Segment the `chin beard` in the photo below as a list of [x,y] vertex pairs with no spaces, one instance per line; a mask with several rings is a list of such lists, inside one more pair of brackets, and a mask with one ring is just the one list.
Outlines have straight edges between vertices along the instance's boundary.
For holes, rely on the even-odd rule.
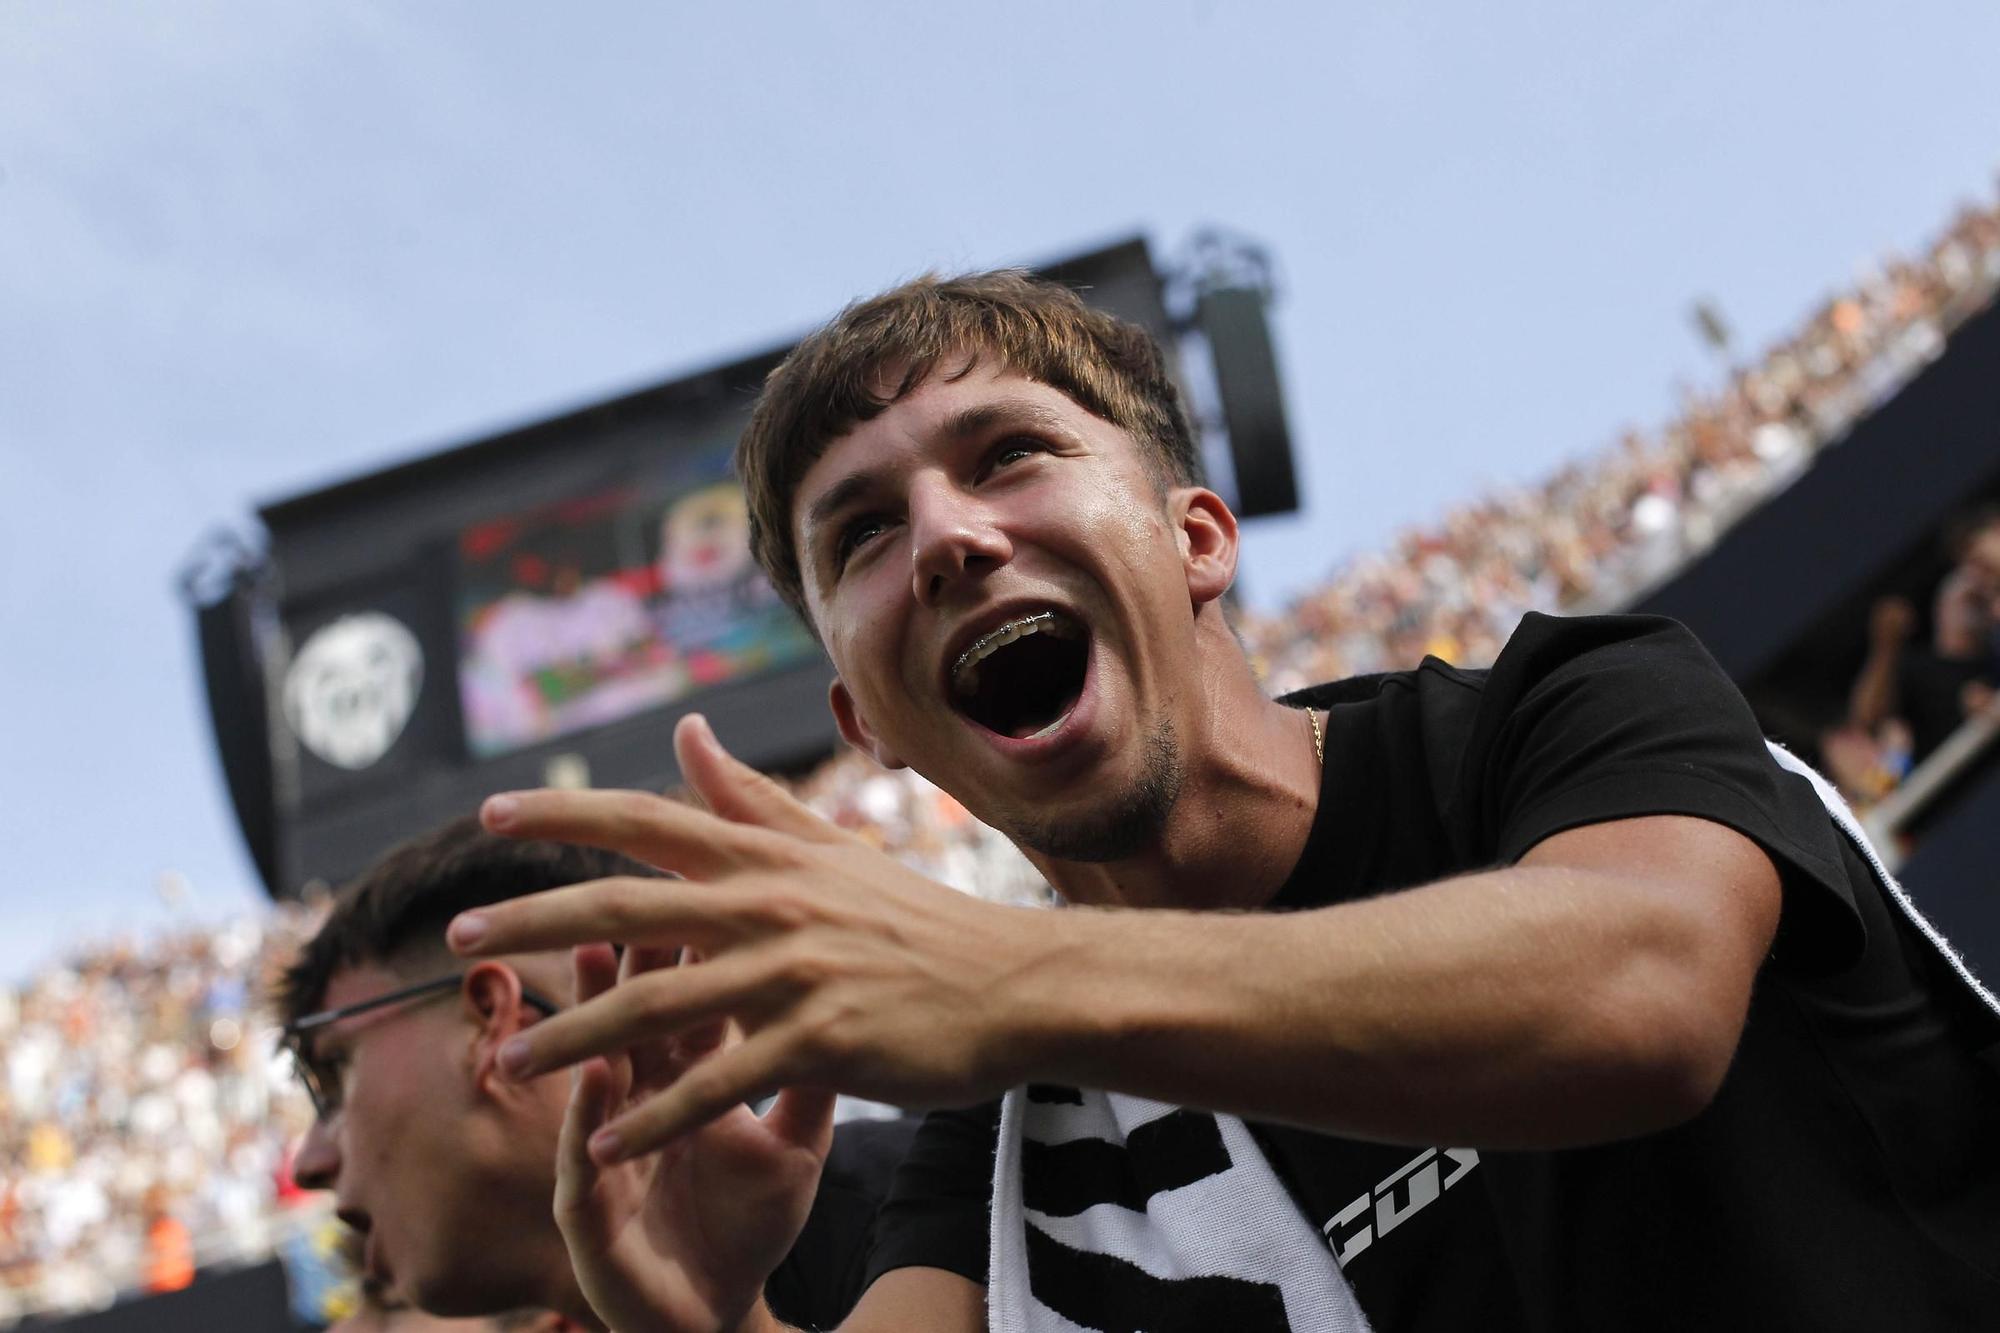
[[1162,718],[1146,740],[1142,771],[1122,791],[1087,807],[1039,822],[1026,817],[1007,821],[1008,836],[1025,850],[1056,860],[1083,863],[1105,863],[1130,857],[1156,837],[1177,800],[1185,777],[1177,737],[1170,720]]

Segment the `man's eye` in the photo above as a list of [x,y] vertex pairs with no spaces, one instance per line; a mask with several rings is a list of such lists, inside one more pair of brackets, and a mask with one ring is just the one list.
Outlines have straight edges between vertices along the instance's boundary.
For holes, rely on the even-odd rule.
[[343,1084],[347,1060],[343,1057],[322,1057],[316,1064],[315,1068],[318,1081],[329,1094],[337,1098]]
[[834,549],[834,563],[836,570],[843,569],[857,550],[888,527],[887,519],[877,516],[865,516],[850,523],[841,532]]
[[1039,441],[1026,437],[1016,437],[1001,442],[988,457],[988,472],[998,470],[1035,453],[1042,452],[1044,447]]

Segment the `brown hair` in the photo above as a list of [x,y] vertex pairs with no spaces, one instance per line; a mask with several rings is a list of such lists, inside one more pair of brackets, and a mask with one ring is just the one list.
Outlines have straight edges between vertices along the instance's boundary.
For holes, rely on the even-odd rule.
[[338,893],[330,915],[277,982],[273,999],[281,1023],[289,1023],[319,1008],[328,985],[340,969],[370,963],[387,963],[406,951],[443,947],[443,930],[459,912],[539,891],[612,876],[661,877],[657,869],[608,851],[551,842],[507,839],[488,833],[469,815],[399,845]]
[[1139,444],[1159,487],[1200,482],[1200,458],[1162,352],[1145,330],[1086,305],[1073,291],[1018,269],[948,278],[928,275],[846,308],[836,319],[802,340],[768,376],[734,460],[748,499],[753,554],[784,600],[805,615],[802,578],[789,514],[798,482],[830,442],[912,392],[947,358],[967,358],[945,376],[952,380],[969,373],[983,355],[991,355],[1008,369],[1061,391],[1086,410],[1128,432]]

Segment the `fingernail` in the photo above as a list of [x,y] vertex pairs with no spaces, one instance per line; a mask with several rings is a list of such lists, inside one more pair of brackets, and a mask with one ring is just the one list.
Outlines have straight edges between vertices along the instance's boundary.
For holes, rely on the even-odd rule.
[[602,1162],[615,1162],[621,1158],[623,1151],[622,1141],[617,1133],[606,1127],[594,1133],[589,1140],[589,1147],[593,1157]]
[[516,1037],[503,1044],[496,1057],[503,1071],[511,1076],[518,1077],[526,1072],[530,1059],[530,1048],[525,1038]]
[[518,812],[518,802],[514,796],[502,794],[488,798],[483,804],[481,814],[482,822],[490,829],[497,831],[511,827]]
[[456,917],[448,928],[448,943],[454,947],[469,948],[477,945],[489,932],[490,924],[486,918],[478,914],[467,912]]

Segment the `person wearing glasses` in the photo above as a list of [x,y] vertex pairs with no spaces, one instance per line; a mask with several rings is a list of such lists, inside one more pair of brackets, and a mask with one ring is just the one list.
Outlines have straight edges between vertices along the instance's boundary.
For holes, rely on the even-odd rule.
[[[573,993],[565,953],[525,951],[465,964],[444,947],[444,925],[462,910],[603,875],[657,877],[659,872],[626,857],[586,848],[494,837],[467,817],[399,846],[340,893],[326,922],[282,976],[275,997],[285,1037],[317,1115],[293,1162],[300,1184],[335,1192],[337,1214],[359,1234],[360,1267],[366,1280],[424,1311],[447,1316],[493,1315],[526,1307],[554,1312],[585,1328],[601,1327],[580,1294],[551,1207],[558,1139],[569,1089],[568,1075],[522,1081],[500,1076],[495,1053],[507,1040],[562,1009]],[[831,1170],[822,1181],[795,1245],[788,1224],[765,1297],[805,1327],[836,1324],[858,1296],[878,1205],[911,1134],[907,1123],[854,1120],[840,1126]]]

